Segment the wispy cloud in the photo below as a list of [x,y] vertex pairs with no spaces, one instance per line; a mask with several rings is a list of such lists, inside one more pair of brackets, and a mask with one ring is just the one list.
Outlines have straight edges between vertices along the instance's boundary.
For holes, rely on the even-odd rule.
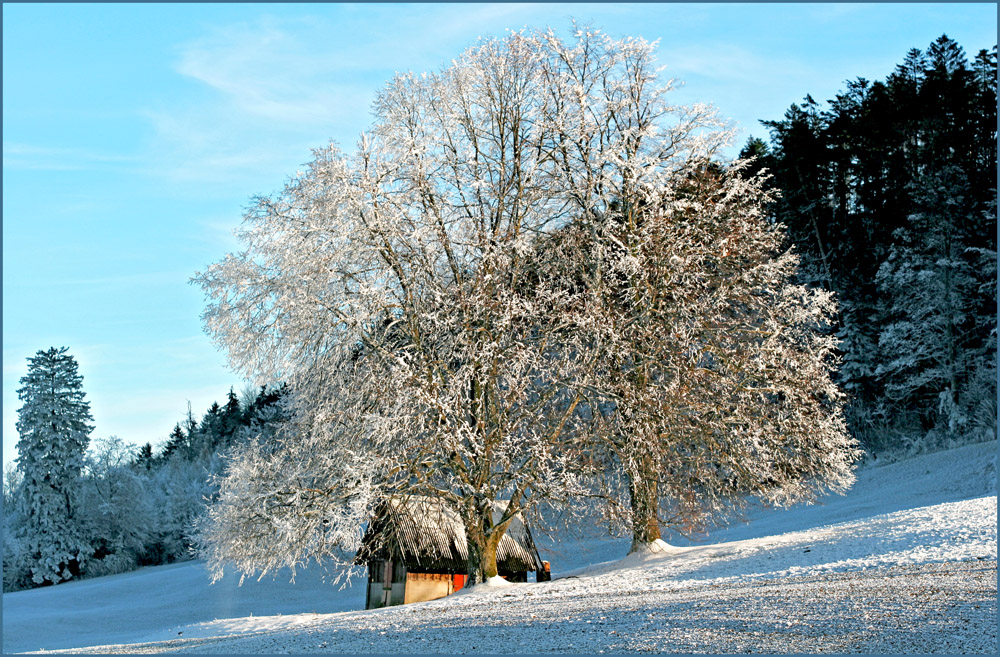
[[[722,116],[733,122],[733,127],[737,128],[735,139],[725,153],[735,156],[747,137],[753,134],[760,136],[763,130],[758,120],[780,117],[790,102],[804,95],[804,91],[814,87],[813,83],[820,75],[820,71],[810,64],[768,51],[764,48],[751,50],[737,45],[718,41],[705,41],[683,45],[664,44],[657,54],[658,62],[664,66],[663,76],[683,82],[675,93],[675,102],[686,104],[697,102],[712,102]],[[767,85],[761,84],[761,80],[768,80]]]
[[192,273],[188,271],[160,271],[158,272],[141,272],[110,276],[87,278],[52,279],[40,280],[27,280],[18,283],[21,287],[36,288],[52,287],[107,288],[117,288],[121,287],[134,288],[143,288],[152,284],[167,284],[187,281]]
[[248,21],[212,27],[197,38],[177,45],[174,71],[202,89],[197,101],[150,108],[143,112],[155,131],[154,148],[159,157],[151,162],[152,172],[182,182],[229,182],[255,180],[265,175],[276,185],[275,168],[286,173],[309,158],[309,150],[332,138],[348,150],[370,122],[370,108],[377,91],[396,71],[435,69],[475,42],[475,34],[501,33],[515,15],[520,23],[541,12],[530,5],[492,5],[446,6],[366,5],[363,11],[348,5],[338,6],[334,15],[282,18],[266,15]]
[[351,142],[367,123],[367,115],[374,89],[365,75],[372,63],[362,62],[345,47],[337,45],[336,29],[321,35],[323,23],[262,17],[254,21],[213,28],[197,39],[178,45],[174,69],[178,74],[202,88],[200,93],[190,95],[187,102],[145,109],[144,114],[154,129],[152,149],[160,156],[151,162],[152,172],[180,182],[225,183],[271,180],[276,186],[281,180],[274,173],[307,160],[311,149],[332,137]]
[[52,171],[74,171],[134,165],[140,159],[136,156],[104,153],[79,149],[46,147],[22,143],[12,143],[4,141],[3,146],[3,168],[10,169]]
[[664,74],[684,80],[695,76],[718,82],[759,85],[761,79],[773,78],[775,71],[781,71],[781,76],[798,79],[814,74],[814,70],[800,62],[776,56],[770,56],[731,44],[706,42],[681,46],[663,45],[657,55],[659,62],[666,67]]
[[[501,36],[505,25],[510,29],[519,29],[523,27],[545,27],[534,23],[538,18],[550,14],[553,9],[533,3],[494,3],[479,5],[463,5],[457,10],[449,8],[442,11],[442,15],[428,16],[429,20],[423,25],[423,32],[428,40],[438,43],[446,43],[452,46],[466,47],[472,43],[462,43],[469,39],[470,34]],[[516,23],[506,25],[515,17]]]
[[255,24],[243,23],[222,27],[199,39],[182,46],[176,70],[180,74],[198,81],[213,89],[232,110],[247,118],[259,118],[286,124],[320,124],[336,120],[343,112],[344,95],[354,98],[358,91],[341,78],[344,72],[359,68],[356,58],[338,57],[335,48],[316,51],[314,40],[292,32],[288,28],[303,28],[301,21],[295,21],[286,28],[276,19],[265,17]]
[[[199,107],[186,107],[144,112],[155,132],[150,149],[152,153],[143,168],[144,173],[184,185],[196,184],[205,185],[238,183],[259,178],[262,172],[273,172],[276,162],[285,162],[291,150],[289,140],[281,138],[280,133],[285,132],[273,124],[265,130],[257,121],[237,113],[227,103],[221,102]],[[200,189],[207,192],[207,186]]]

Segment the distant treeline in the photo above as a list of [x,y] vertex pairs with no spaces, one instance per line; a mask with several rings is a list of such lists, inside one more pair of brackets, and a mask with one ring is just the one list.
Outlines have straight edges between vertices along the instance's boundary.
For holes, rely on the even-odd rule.
[[971,440],[996,437],[997,188],[997,50],[980,50],[971,62],[956,42],[943,35],[923,51],[913,48],[885,81],[854,80],[824,108],[810,96],[787,110],[782,120],[761,121],[770,130],[770,142],[751,137],[741,155],[759,157],[756,167],[769,169],[782,196],[774,211],[802,259],[801,276],[806,283],[835,291],[840,301],[839,334],[843,359],[839,374],[841,386],[850,396],[848,415],[851,430],[870,451],[932,449]]
[[[281,403],[285,387],[245,392],[242,400],[230,389],[225,405],[213,403],[198,422],[189,408],[186,419],[175,426],[159,450],[149,443],[136,448],[115,437],[92,441],[77,480],[67,486],[70,511],[65,521],[75,526],[60,528],[84,547],[76,558],[67,561],[71,577],[91,577],[130,571],[142,566],[163,564],[193,558],[188,532],[192,519],[218,494],[214,479],[224,468],[223,455],[231,448],[256,436],[267,435],[284,416]],[[32,581],[30,572],[39,555],[47,552],[48,546],[27,547],[33,540],[18,540],[28,516],[25,512],[25,499],[22,470],[9,467],[4,474],[4,592],[52,583]]]

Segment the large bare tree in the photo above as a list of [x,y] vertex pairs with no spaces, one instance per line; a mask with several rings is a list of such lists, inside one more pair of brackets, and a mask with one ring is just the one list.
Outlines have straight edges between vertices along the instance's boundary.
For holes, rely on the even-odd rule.
[[713,160],[733,135],[709,105],[673,106],[669,102],[673,81],[662,81],[654,64],[654,46],[639,39],[616,40],[582,27],[569,44],[549,32],[537,35],[545,43],[542,73],[551,97],[552,124],[558,125],[557,170],[573,204],[573,220],[540,246],[539,278],[554,286],[567,280],[588,299],[589,329],[601,332],[581,339],[599,354],[598,403],[588,407],[595,421],[588,427],[589,457],[607,462],[597,483],[611,502],[606,511],[631,529],[634,551],[659,539],[661,524],[684,532],[702,529],[752,500],[780,504],[812,499],[823,490],[843,491],[853,480],[850,464],[859,455],[842,419],[842,396],[832,381],[834,338],[827,333],[835,299],[792,284],[798,259],[784,247],[783,228],[768,221],[763,176],[749,177],[742,162],[723,167]]
[[[765,422],[745,422],[747,415],[785,419],[778,408],[796,408],[776,388],[771,397],[741,396],[739,385],[757,386],[766,376],[745,380],[742,358],[781,357],[771,343],[814,340],[810,321],[821,322],[826,297],[803,302],[800,315],[753,314],[768,303],[793,306],[801,291],[786,286],[791,256],[774,258],[777,231],[762,224],[760,188],[729,178],[708,192],[694,190],[693,175],[727,140],[721,123],[707,106],[673,107],[667,101],[671,83],[658,81],[651,44],[579,28],[567,43],[550,32],[524,32],[482,41],[438,73],[397,75],[376,97],[374,124],[350,157],[332,147],[316,150],[314,160],[277,195],[255,199],[239,235],[245,247],[195,277],[209,296],[205,325],[238,370],[263,382],[287,380],[294,417],[276,436],[246,445],[233,456],[217,502],[199,527],[202,550],[217,573],[230,560],[246,572],[298,565],[313,557],[343,558],[359,545],[360,529],[377,503],[389,495],[425,494],[450,501],[463,517],[470,552],[469,583],[496,576],[495,547],[512,518],[546,500],[559,504],[591,491],[608,466],[625,475],[635,520],[637,543],[652,540],[659,512],[679,506],[688,520],[736,495],[723,491],[760,492],[725,471],[756,452],[764,461],[752,469],[781,483],[766,487],[793,497],[823,481],[844,484],[849,476],[843,451],[767,461],[776,445]],[[816,375],[829,431],[838,432],[835,391],[826,386],[826,341],[802,348],[805,371]],[[728,294],[726,271],[740,277],[747,262],[757,267],[737,293]],[[721,318],[735,313],[752,338],[729,336]],[[829,442],[788,444],[789,450],[847,446],[835,436]],[[757,280],[771,281],[756,304]],[[712,392],[694,394],[703,382]]]
[[678,173],[671,184],[643,195],[631,213],[622,205],[603,217],[568,227],[561,239],[559,263],[584,262],[602,274],[590,279],[596,327],[608,331],[592,342],[604,351],[598,378],[604,402],[590,436],[592,454],[601,454],[618,477],[598,481],[610,501],[607,511],[632,531],[632,551],[660,540],[663,524],[683,533],[701,530],[753,501],[779,505],[811,499],[824,490],[843,491],[853,480],[851,465],[858,454],[854,440],[847,434],[842,414],[842,395],[832,381],[836,340],[828,331],[835,301],[830,294],[793,284],[798,258],[783,247],[783,231],[768,220],[761,177],[745,178],[745,163],[737,162],[727,169],[707,162]]
[[331,147],[317,152],[312,164],[277,196],[257,199],[240,234],[247,247],[197,276],[211,300],[204,320],[237,369],[258,377],[287,379],[298,414],[278,444],[249,446],[237,455],[222,486],[221,498],[202,528],[203,543],[213,564],[235,559],[245,570],[298,564],[312,555],[330,555],[356,546],[357,531],[377,500],[393,494],[425,494],[448,500],[461,512],[468,536],[471,584],[496,575],[495,548],[513,517],[545,499],[563,500],[579,491],[580,460],[572,451],[594,358],[571,345],[582,308],[565,285],[525,288],[519,281],[533,241],[564,223],[570,206],[560,189],[548,98],[540,74],[540,42],[521,35],[481,43],[437,75],[399,75],[377,96],[375,124],[349,159]]

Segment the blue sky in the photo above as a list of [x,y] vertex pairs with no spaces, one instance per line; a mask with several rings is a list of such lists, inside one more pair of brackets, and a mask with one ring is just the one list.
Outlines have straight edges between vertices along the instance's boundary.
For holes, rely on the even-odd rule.
[[310,157],[310,150],[332,139],[348,150],[368,123],[372,95],[395,71],[436,69],[483,36],[528,26],[567,30],[571,16],[615,35],[637,35],[660,41],[659,56],[665,75],[685,81],[676,102],[710,101],[742,129],[735,150],[751,135],[765,136],[758,119],[776,119],[808,93],[822,101],[833,97],[849,78],[883,79],[913,46],[922,49],[944,32],[959,42],[970,56],[997,43],[997,12],[995,4],[313,4],[291,5],[247,4],[3,4],[3,461],[15,458],[18,379],[26,373],[26,358],[50,346],[68,346],[79,362],[96,427],[93,438],[115,435],[135,443],[162,441],[191,404],[197,417],[231,388],[244,387],[201,329],[202,294],[187,279],[237,246],[232,234],[251,195],[273,192]]

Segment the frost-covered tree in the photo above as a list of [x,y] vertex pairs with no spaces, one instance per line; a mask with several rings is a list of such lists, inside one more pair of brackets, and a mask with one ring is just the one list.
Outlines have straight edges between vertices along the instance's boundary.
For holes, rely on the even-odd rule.
[[16,535],[16,531],[20,523],[21,516],[19,508],[21,499],[20,488],[23,477],[15,462],[8,462],[3,468],[3,590],[7,592],[24,588],[29,583],[28,570],[29,565],[24,556],[21,544]]
[[80,523],[90,545],[92,554],[86,569],[89,576],[113,574],[134,569],[154,528],[153,524],[155,503],[151,496],[150,478],[145,469],[133,467],[135,463],[134,449],[119,438],[113,436],[95,441],[87,455],[85,476],[81,485]]
[[89,553],[76,516],[78,488],[92,425],[89,404],[86,400],[76,360],[63,347],[40,351],[29,359],[28,374],[21,378],[17,397],[24,403],[18,410],[17,430],[19,434],[17,465],[24,477],[21,487],[21,524],[18,531],[18,539],[30,565],[30,577],[35,584],[56,583],[70,579],[79,574]]
[[783,232],[768,221],[765,179],[745,172],[752,163],[739,162],[728,173],[710,159],[730,137],[709,106],[675,107],[666,103],[672,82],[658,79],[651,45],[635,39],[621,44],[583,31],[574,43],[564,44],[549,32],[544,72],[556,99],[554,125],[572,126],[557,151],[563,183],[572,191],[574,219],[557,237],[553,255],[536,269],[554,287],[567,279],[584,292],[591,321],[576,328],[588,336],[580,338],[602,366],[591,393],[602,401],[589,408],[596,423],[588,427],[595,451],[606,454],[617,477],[600,477],[614,503],[609,510],[632,530],[634,550],[659,538],[661,523],[681,531],[699,528],[753,496],[762,502],[785,503],[811,497],[824,488],[843,490],[852,480],[850,465],[857,453],[842,420],[841,395],[831,380],[834,340],[821,334],[835,305],[828,293],[809,293],[792,283],[799,260],[781,249]]
[[15,462],[12,461],[5,464],[3,470],[3,501],[6,511],[11,511],[17,503],[21,484],[23,480],[23,475]]
[[557,180],[547,96],[540,75],[538,41],[514,34],[509,39],[486,41],[434,76],[399,75],[377,96],[375,125],[352,159],[331,148],[317,151],[315,161],[276,198],[259,199],[240,234],[248,248],[198,277],[212,299],[205,321],[240,370],[267,380],[287,379],[297,416],[276,450],[272,444],[251,445],[234,461],[205,534],[213,564],[232,558],[244,569],[300,563],[307,558],[356,547],[359,530],[380,497],[395,493],[425,494],[449,500],[463,516],[468,537],[471,583],[496,575],[495,548],[512,517],[546,497],[563,497],[576,487],[572,452],[564,448],[589,362],[548,348],[557,325],[576,311],[563,290],[537,288],[522,295],[517,286],[532,239],[560,224],[569,206]]
[[[585,493],[603,462],[592,455],[603,408],[624,409],[604,359],[633,335],[611,325],[627,317],[604,310],[616,293],[602,281],[634,273],[640,241],[615,244],[614,221],[635,228],[644,208],[666,197],[688,171],[726,143],[721,124],[708,106],[676,107],[667,102],[671,82],[657,80],[652,45],[640,39],[615,39],[581,27],[567,43],[550,32],[521,33],[483,41],[436,74],[398,76],[376,97],[376,121],[352,157],[327,147],[277,195],[255,199],[239,234],[245,248],[195,277],[209,296],[205,324],[237,370],[261,382],[288,381],[293,418],[273,437],[243,445],[231,460],[218,499],[199,529],[204,553],[217,572],[230,560],[246,572],[298,565],[315,556],[334,558],[353,551],[374,505],[389,494],[424,494],[449,501],[462,515],[470,551],[470,584],[496,575],[495,548],[515,513],[529,511],[543,501],[559,504]],[[539,266],[539,258],[557,258],[543,245],[579,225],[602,254],[581,265]],[[641,436],[656,437],[649,405],[635,405],[631,424],[609,422],[628,435],[643,422]],[[644,293],[624,279],[619,291],[627,295]],[[638,370],[623,358],[618,371],[630,376]],[[640,332],[664,331],[664,324],[646,324]],[[695,289],[701,272],[690,272]]]
[[[988,247],[967,248],[960,237],[980,219],[968,194],[968,183],[959,167],[948,166],[919,178],[915,195],[915,211],[909,218],[909,226],[896,232],[899,243],[893,246],[876,279],[889,304],[879,343],[882,360],[876,372],[883,378],[889,402],[897,408],[909,409],[913,417],[926,423],[923,429],[936,429],[953,438],[968,430],[970,405],[962,400],[973,372],[980,368],[990,369],[989,358],[995,351],[981,345],[979,335],[989,335],[991,324],[995,342],[995,315],[983,317],[976,312],[982,300],[992,298],[995,313],[996,252]],[[969,396],[995,397],[995,384]]]
[[[858,454],[841,417],[842,396],[831,379],[836,340],[823,332],[835,307],[831,294],[793,284],[798,258],[782,248],[782,230],[768,221],[765,208],[770,196],[762,190],[762,178],[741,176],[742,162],[726,171],[710,164],[683,171],[658,199],[650,192],[634,211],[609,215],[596,226],[578,226],[578,256],[563,260],[592,263],[605,271],[588,282],[596,299],[590,310],[600,317],[603,368],[598,385],[606,397],[594,434],[595,452],[604,453],[622,477],[602,480],[614,503],[609,511],[631,529],[634,551],[660,538],[662,524],[681,532],[701,529],[744,505],[748,499],[780,504],[813,498],[820,489],[844,490],[853,480],[850,465]],[[625,484],[617,491],[611,486],[618,480]]]
[[191,534],[195,519],[203,513],[207,502],[217,495],[217,489],[210,481],[211,475],[222,470],[218,459],[188,461],[181,458],[170,458],[146,479],[144,486],[148,487],[148,495],[153,501],[151,528],[143,552],[139,557],[140,564],[159,564],[185,560],[193,558]]

